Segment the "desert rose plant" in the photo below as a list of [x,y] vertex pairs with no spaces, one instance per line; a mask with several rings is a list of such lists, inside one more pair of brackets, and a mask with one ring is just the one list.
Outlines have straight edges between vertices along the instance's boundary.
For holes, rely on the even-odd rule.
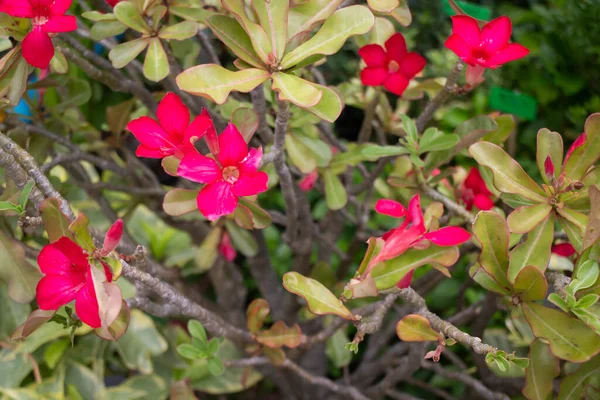
[[[476,103],[505,64],[532,62],[538,52],[512,40],[513,22],[508,16],[476,20],[469,2],[444,1],[450,15],[438,30],[439,48],[426,48],[412,23],[424,9],[404,0],[164,0],[0,0],[0,357],[0,399],[8,399],[412,399],[600,399],[600,166],[600,113],[577,122],[577,136],[538,127],[534,160],[514,145],[532,138],[514,116],[468,105]],[[455,109],[468,108],[457,121]]]

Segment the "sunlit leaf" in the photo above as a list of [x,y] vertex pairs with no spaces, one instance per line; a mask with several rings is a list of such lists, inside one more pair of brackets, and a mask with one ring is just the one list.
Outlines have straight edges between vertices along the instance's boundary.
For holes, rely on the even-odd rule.
[[396,325],[396,332],[401,341],[409,342],[438,341],[440,335],[432,329],[429,321],[425,317],[415,314],[411,314],[402,318]]

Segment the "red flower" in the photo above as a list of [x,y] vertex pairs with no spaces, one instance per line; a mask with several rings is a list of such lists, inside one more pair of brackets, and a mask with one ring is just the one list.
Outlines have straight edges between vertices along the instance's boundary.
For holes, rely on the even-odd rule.
[[462,191],[462,199],[468,211],[471,211],[475,205],[479,210],[489,210],[493,208],[494,202],[492,198],[492,194],[488,189],[478,169],[473,166],[463,184]]
[[109,6],[114,7],[121,1],[123,0],[106,0],[106,2]]
[[396,33],[385,42],[385,49],[379,45],[375,44],[366,45],[359,50],[359,54],[365,62],[367,67],[361,71],[361,78],[363,85],[370,86],[383,86],[389,91],[399,96],[404,92],[408,85],[410,80],[414,78],[425,66],[426,62],[425,58],[414,52],[407,52],[406,43],[404,38],[401,33]]
[[[56,310],[74,300],[77,315],[82,321],[93,328],[101,327],[101,321],[99,315],[99,307],[92,278],[91,267],[88,260],[88,255],[75,243],[67,237],[61,237],[58,241],[45,246],[41,251],[37,259],[41,272],[46,275],[39,281],[36,290],[36,299],[41,310]],[[109,283],[112,279],[112,272],[104,265],[104,272]]]
[[213,130],[216,137],[211,118],[205,110],[190,124],[190,113],[179,97],[173,93],[167,93],[160,102],[157,109],[157,121],[147,116],[141,117],[130,122],[127,127],[141,144],[137,148],[136,153],[137,157],[162,158],[169,156],[175,156],[179,158],[190,152],[197,152],[192,142]]
[[309,191],[313,188],[316,183],[318,179],[318,171],[316,168],[315,170],[306,175],[300,180],[299,185],[300,189],[305,192]]
[[103,247],[100,253],[102,256],[106,256],[115,249],[118,245],[122,237],[123,233],[123,219],[117,219],[109,229],[106,234],[104,240]]
[[553,253],[560,256],[565,257],[569,257],[577,253],[576,252],[576,251],[572,244],[568,243],[560,243],[562,244],[557,244],[552,246],[551,251]]
[[574,151],[585,144],[587,137],[586,133],[585,132],[578,136],[578,137],[569,148],[565,157],[563,164],[566,165],[567,162],[571,156]]
[[257,171],[262,157],[262,148],[253,148],[248,151],[248,147],[241,134],[233,124],[229,124],[222,134],[218,138],[220,151],[216,160],[194,152],[187,153],[180,163],[177,174],[192,181],[206,184],[200,191],[197,198],[198,208],[205,217],[210,220],[215,220],[221,216],[233,213],[238,203],[238,197],[251,196],[261,193],[267,190],[268,175],[263,172]]
[[54,55],[54,47],[49,35],[51,33],[68,32],[78,29],[75,16],[64,16],[71,4],[71,0],[0,0],[0,12],[4,12],[14,17],[31,19],[33,29],[27,34],[22,42],[22,52],[23,56],[28,63],[34,67],[41,68],[47,68]]
[[227,260],[231,262],[237,257],[237,251],[233,246],[231,240],[230,235],[225,231],[218,246],[219,251],[225,258]]
[[451,36],[447,39],[445,46],[461,58],[467,65],[467,82],[472,85],[481,82],[485,68],[495,69],[508,62],[523,58],[529,53],[528,49],[519,44],[509,42],[512,31],[512,25],[510,19],[505,16],[500,17],[489,22],[480,29],[476,20],[469,16],[459,15],[452,17],[453,27]]
[[471,236],[469,232],[459,227],[451,226],[442,228],[428,233],[424,223],[424,219],[420,203],[420,197],[417,193],[409,202],[408,210],[401,204],[392,200],[379,200],[376,205],[375,208],[378,213],[398,218],[405,217],[404,221],[400,226],[389,231],[382,238],[385,242],[383,249],[373,261],[375,263],[392,259],[400,255],[412,247],[421,245],[425,241],[429,241],[439,246],[453,246],[461,244],[469,240]]

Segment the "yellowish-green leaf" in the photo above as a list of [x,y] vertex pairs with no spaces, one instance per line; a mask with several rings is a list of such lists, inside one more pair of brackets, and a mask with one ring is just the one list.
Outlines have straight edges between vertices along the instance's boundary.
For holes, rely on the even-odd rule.
[[592,397],[584,396],[584,390],[593,382],[597,382],[600,369],[600,356],[595,356],[594,358],[585,363],[581,364],[577,370],[572,373],[565,376],[560,385],[557,400],[567,400],[592,399]]
[[169,40],[171,39],[178,40],[184,40],[195,36],[198,30],[198,23],[191,21],[185,21],[169,26],[162,28],[159,33],[159,38]]
[[502,295],[507,295],[511,293],[508,289],[508,285],[505,287],[501,286],[489,273],[480,266],[476,264],[472,266],[469,270],[469,274],[472,279],[484,288],[488,290]]
[[347,201],[347,193],[345,188],[340,179],[337,175],[332,172],[332,170],[328,169],[323,173],[325,184],[325,191],[326,201],[329,209],[334,210],[338,210],[342,208],[346,205]]
[[432,329],[429,321],[423,316],[415,314],[411,314],[402,318],[396,325],[396,332],[400,340],[408,342],[438,341],[440,335]]
[[101,21],[94,24],[90,30],[90,37],[92,40],[99,41],[104,39],[110,37],[124,33],[127,29],[127,26],[117,20],[111,21]]
[[311,85],[323,93],[320,100],[315,106],[305,108],[305,110],[328,122],[334,122],[338,118],[342,111],[343,107],[342,101],[339,95],[331,88],[306,81]]
[[198,190],[189,190],[176,188],[166,193],[163,203],[163,209],[169,216],[180,216],[198,210],[197,202]]
[[242,0],[222,0],[222,5],[233,14],[236,20],[240,23],[251,39],[252,45],[256,53],[264,64],[269,64],[274,60],[269,58],[269,55],[272,51],[271,42],[264,28],[258,24],[249,19],[245,10],[245,2]]
[[60,200],[53,198],[48,198],[40,205],[40,211],[44,227],[48,235],[48,237],[51,243],[56,241],[64,236],[73,239],[73,235],[69,229],[70,222],[66,215],[61,210],[62,205]]
[[279,100],[288,101],[300,107],[305,108],[315,106],[321,99],[323,93],[307,81],[294,75],[280,72],[275,72],[272,76],[273,82],[272,89],[279,93]]
[[510,260],[508,272],[508,277],[511,282],[514,282],[516,277],[522,269],[528,266],[534,266],[542,272],[544,272],[548,264],[550,256],[554,233],[554,214],[550,213],[538,226],[528,233],[526,241],[514,248],[510,255]]
[[290,8],[288,20],[288,29],[287,36],[290,39],[302,33],[310,32],[316,24],[326,19],[334,13],[343,0],[306,0]]
[[542,203],[534,205],[518,207],[507,218],[508,227],[512,233],[524,234],[534,229],[541,221],[545,219],[552,210],[552,206],[546,203]]
[[122,68],[130,63],[134,59],[147,47],[151,40],[147,38],[141,38],[126,42],[118,45],[110,51],[109,58],[115,68]]
[[563,141],[561,136],[559,133],[551,131],[545,128],[538,130],[537,141],[536,162],[542,178],[546,184],[550,184],[550,180],[546,174],[544,164],[547,157],[550,157],[554,166],[554,175],[557,179],[560,174],[563,161]]
[[526,370],[526,384],[523,390],[523,394],[530,400],[549,400],[553,392],[553,379],[557,377],[560,373],[559,361],[552,353],[549,346],[540,339],[536,339],[531,344],[529,354],[530,363]]
[[515,279],[514,288],[515,293],[518,294],[523,301],[530,301],[543,300],[546,296],[548,286],[544,274],[540,270],[533,266],[527,266],[521,270]]
[[150,80],[156,82],[160,81],[169,75],[170,68],[166,53],[159,38],[152,38],[149,43],[143,67],[143,72],[145,77]]
[[304,337],[298,324],[294,324],[292,327],[288,327],[283,321],[276,321],[270,329],[261,331],[256,334],[256,340],[260,343],[271,348],[280,348],[284,346],[291,348],[297,347],[301,344]]
[[289,6],[289,0],[272,0],[268,1],[262,0],[252,0],[252,6],[258,17],[259,22],[266,32],[271,44],[271,49],[277,60],[281,60],[284,54],[287,41],[287,26]]
[[400,5],[400,0],[367,0],[368,5],[373,11],[377,12],[386,13],[390,13]]
[[142,15],[136,8],[134,4],[130,2],[120,2],[114,7],[113,12],[116,18],[121,22],[130,28],[137,31],[141,33],[151,33],[151,29],[145,21]]
[[584,131],[586,135],[586,139],[584,144],[573,151],[563,170],[566,173],[565,178],[567,182],[582,179],[590,167],[600,156],[600,113],[596,113],[589,116],[585,124]]
[[218,38],[237,56],[242,60],[256,68],[265,68],[259,57],[253,49],[252,42],[250,38],[240,23],[233,18],[221,15],[214,15],[207,20],[207,24]]
[[498,285],[504,288],[510,288],[510,282],[508,281],[507,274],[509,262],[508,259],[508,253],[510,236],[506,222],[499,214],[491,211],[483,211],[478,214],[473,227],[473,233],[475,237],[480,244],[482,249],[478,260],[481,266],[492,278]]
[[270,312],[270,308],[268,302],[264,299],[260,298],[252,301],[248,307],[246,312],[247,318],[247,324],[248,330],[252,333],[256,333],[261,330],[262,327],[266,318]]

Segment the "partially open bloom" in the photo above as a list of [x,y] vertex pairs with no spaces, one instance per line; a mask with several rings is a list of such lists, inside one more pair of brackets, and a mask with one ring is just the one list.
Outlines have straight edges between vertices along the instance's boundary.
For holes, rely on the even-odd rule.
[[572,144],[569,148],[564,159],[563,164],[567,165],[566,164],[569,159],[574,151],[585,144],[587,137],[586,133],[585,132],[578,136],[578,137]]
[[409,202],[408,210],[401,204],[392,200],[379,200],[376,205],[375,208],[378,213],[398,218],[406,218],[399,227],[391,230],[381,237],[385,242],[382,250],[373,261],[373,263],[389,260],[394,258],[400,255],[410,248],[424,244],[428,241],[440,246],[453,246],[461,244],[469,240],[472,235],[461,227],[449,226],[428,233],[424,223],[424,218],[420,203],[420,197],[417,193]]
[[185,155],[178,168],[178,175],[192,181],[206,184],[200,191],[197,198],[198,208],[205,217],[210,220],[215,220],[221,216],[233,213],[238,204],[238,197],[257,195],[267,190],[268,174],[257,170],[262,158],[262,148],[252,148],[248,152],[248,147],[241,134],[233,124],[229,124],[222,134],[218,138],[220,151],[216,160],[195,152],[190,152]]
[[306,175],[300,180],[299,185],[300,189],[305,192],[309,191],[313,188],[316,183],[318,179],[318,171],[316,168],[315,170]]
[[[88,260],[88,255],[75,243],[67,237],[61,237],[58,241],[45,246],[41,251],[37,259],[41,272],[46,275],[39,281],[36,290],[36,299],[41,310],[56,310],[74,300],[76,313],[83,322],[94,328],[102,327],[99,315],[99,307],[92,277],[91,266]],[[108,267],[103,265],[106,278],[109,283],[112,279],[112,274]]]
[[400,96],[407,87],[410,81],[425,67],[426,61],[423,57],[416,53],[407,51],[406,43],[404,38],[401,33],[396,33],[385,42],[385,50],[382,46],[375,44],[370,44],[363,47],[358,52],[365,62],[367,67],[361,71],[361,79],[363,84],[367,86],[383,86],[390,92]]
[[179,158],[190,152],[196,152],[192,138],[198,139],[214,129],[211,118],[205,110],[190,123],[190,113],[179,97],[173,93],[167,93],[160,102],[157,109],[157,117],[158,121],[146,116],[141,117],[130,122],[127,127],[140,143],[136,151],[137,157],[160,158],[171,156]]
[[230,261],[234,261],[237,256],[237,250],[233,247],[230,236],[226,230],[222,236],[221,240],[218,246],[219,252],[223,255],[226,260]]
[[104,240],[103,247],[100,253],[102,256],[106,256],[115,249],[118,245],[122,237],[123,233],[123,219],[118,219],[109,229],[106,234]]
[[462,199],[468,211],[471,211],[474,206],[481,210],[489,210],[493,208],[494,204],[492,194],[487,187],[478,169],[474,167],[472,167],[462,186]]
[[456,54],[468,65],[466,74],[468,83],[472,85],[480,83],[484,72],[486,68],[497,68],[504,64],[525,57],[530,51],[518,43],[509,43],[512,30],[512,25],[510,19],[504,15],[489,22],[480,29],[476,20],[470,16],[462,15],[452,16],[453,27],[451,36],[447,39],[445,46]]
[[71,5],[72,0],[0,0],[0,12],[4,12],[14,17],[31,19],[33,29],[27,34],[22,42],[22,52],[23,56],[28,63],[34,67],[41,68],[47,68],[54,55],[54,47],[50,38],[49,34],[54,33],[75,31],[77,28],[76,18],[73,16],[66,16],[64,15]]

